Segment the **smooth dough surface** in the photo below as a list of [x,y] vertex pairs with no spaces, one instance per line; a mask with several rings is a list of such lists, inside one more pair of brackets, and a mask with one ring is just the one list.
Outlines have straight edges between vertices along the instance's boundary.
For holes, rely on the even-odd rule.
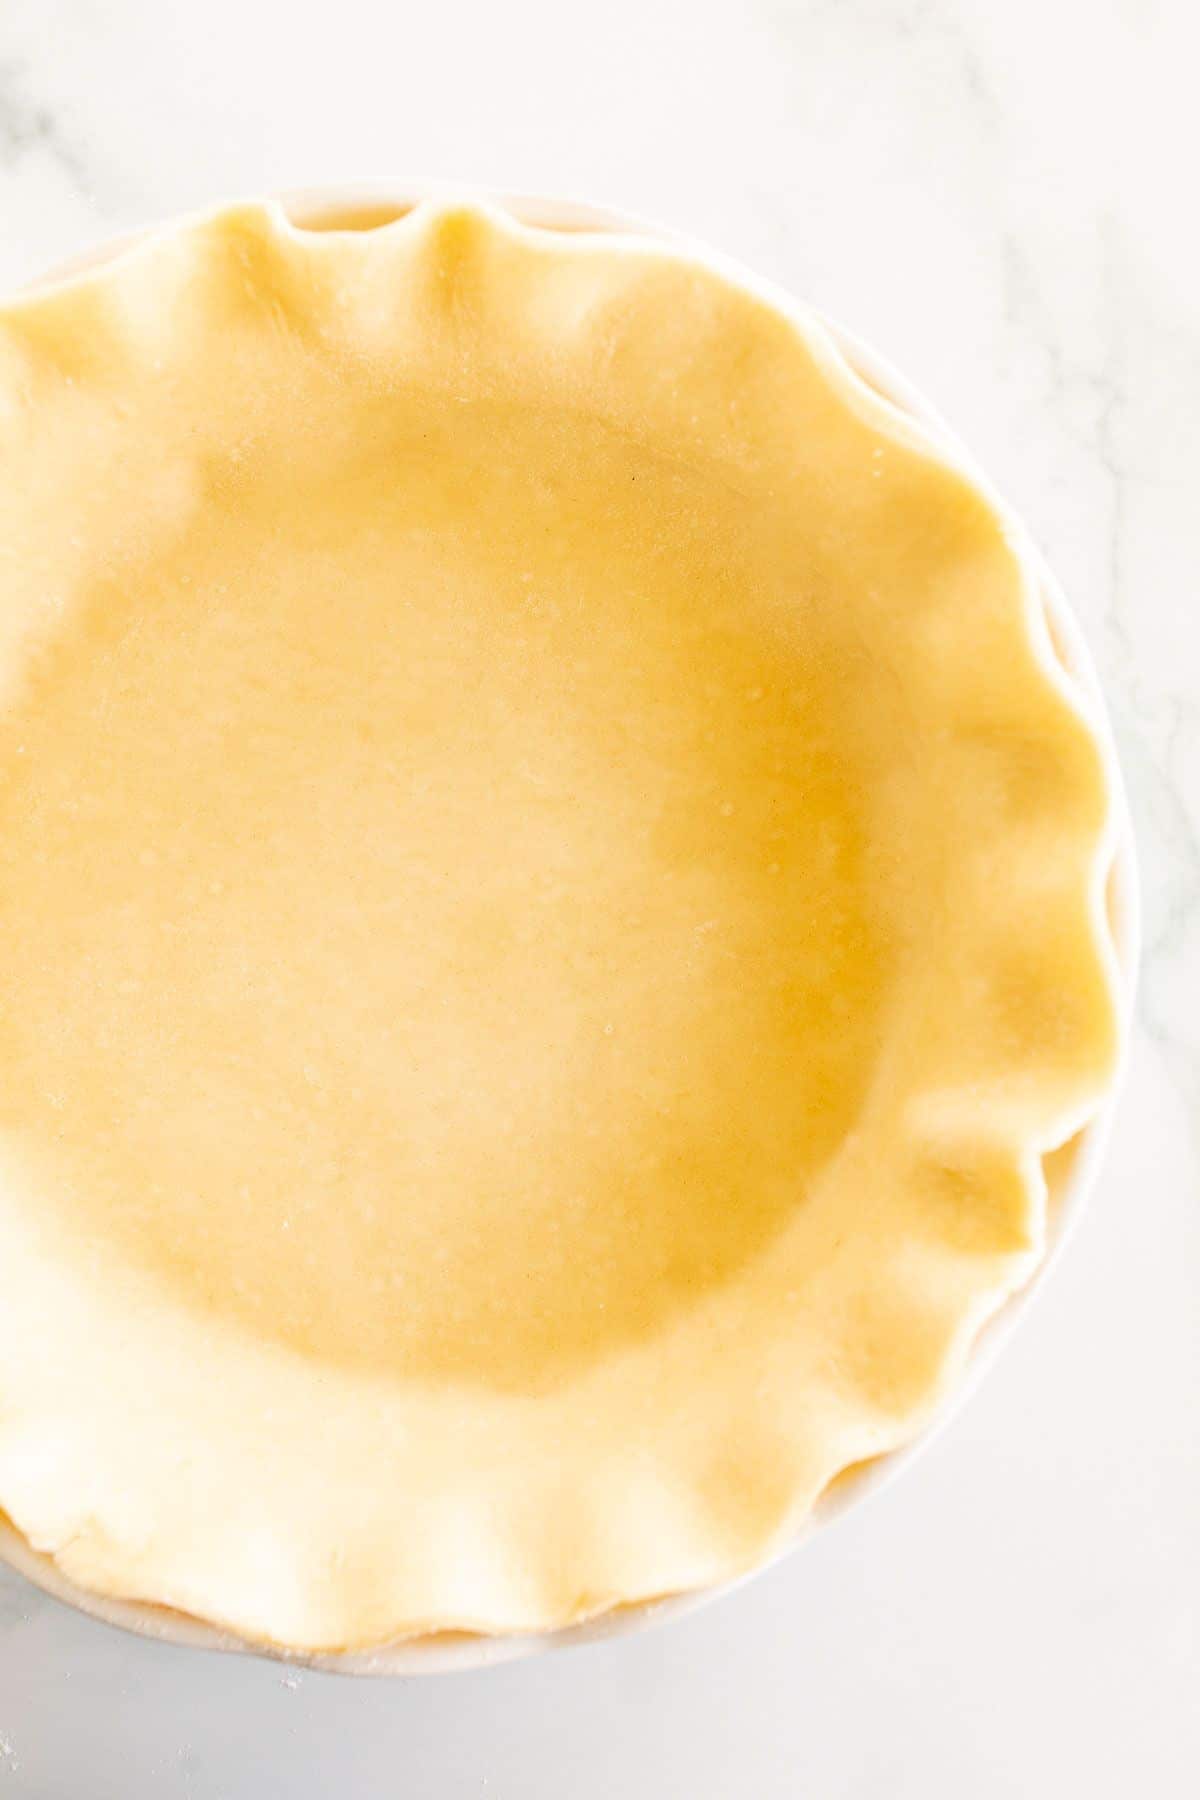
[[845,367],[822,333],[690,258],[631,242],[538,233],[471,207],[428,208],[373,232],[300,232],[273,208],[243,207],[169,231],[95,275],[8,305],[0,322],[0,1508],[85,1586],[171,1605],[289,1647],[346,1647],[436,1628],[531,1629],[734,1575],[784,1541],[838,1470],[910,1436],[951,1380],[975,1329],[1036,1264],[1042,1237],[1041,1155],[1079,1128],[1110,1077],[1116,1029],[1099,899],[1110,822],[1102,752],[1055,662],[1018,553],[989,501]]

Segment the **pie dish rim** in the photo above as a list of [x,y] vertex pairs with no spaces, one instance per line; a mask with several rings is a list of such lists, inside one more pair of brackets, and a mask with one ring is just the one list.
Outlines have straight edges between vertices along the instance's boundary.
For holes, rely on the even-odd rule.
[[[84,1613],[159,1641],[262,1656],[296,1665],[349,1674],[416,1674],[488,1666],[539,1652],[621,1635],[682,1613],[730,1589],[797,1548],[896,1477],[958,1413],[1014,1330],[1077,1223],[1105,1149],[1120,1082],[1120,1066],[1100,1106],[1071,1141],[1071,1162],[1052,1192],[1045,1254],[1030,1280],[1006,1301],[972,1344],[967,1371],[931,1422],[904,1445],[842,1475],[821,1497],[790,1545],[738,1579],[687,1593],[625,1606],[578,1624],[546,1632],[481,1635],[454,1632],[413,1638],[366,1650],[294,1652],[250,1639],[165,1607],[93,1593],[66,1577],[49,1556],[39,1553],[0,1513],[0,1559],[44,1591]],[[326,229],[333,218],[376,210],[398,216],[426,200],[467,200],[490,206],[526,224],[557,230],[593,231],[665,242],[764,296],[779,310],[817,318],[856,375],[921,426],[1011,526],[1043,601],[1061,659],[1083,697],[1108,767],[1112,814],[1109,842],[1108,913],[1122,1051],[1127,1043],[1138,965],[1139,915],[1135,846],[1109,722],[1094,664],[1065,595],[1045,560],[940,415],[911,383],[853,333],[729,259],[677,232],[613,207],[478,187],[419,181],[288,190],[272,197],[295,228]],[[137,230],[111,239],[40,276],[34,286],[52,285],[114,258],[147,234]]]

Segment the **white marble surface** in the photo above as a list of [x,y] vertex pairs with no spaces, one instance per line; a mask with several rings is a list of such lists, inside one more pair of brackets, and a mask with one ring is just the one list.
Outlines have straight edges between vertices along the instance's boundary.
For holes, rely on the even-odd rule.
[[281,0],[6,0],[0,7],[0,284],[12,285],[103,234],[224,195],[316,182],[431,174],[598,197],[675,222],[755,264],[865,334],[938,401],[1039,534],[1089,631],[1117,722],[1144,864],[1147,938],[1140,1026],[1112,1151],[1084,1228],[1022,1333],[960,1421],[900,1485],[810,1550],[715,1608],[646,1637],[484,1674],[405,1684],[352,1682],[153,1647],[76,1617],[0,1574],[0,1795],[5,1800],[262,1800],[262,1796],[600,1798],[993,1800],[1073,1794],[1182,1800],[1200,1783],[1200,610],[1200,252],[1195,233],[1197,11],[1190,0],[700,0],[398,4],[342,0],[311,25]]

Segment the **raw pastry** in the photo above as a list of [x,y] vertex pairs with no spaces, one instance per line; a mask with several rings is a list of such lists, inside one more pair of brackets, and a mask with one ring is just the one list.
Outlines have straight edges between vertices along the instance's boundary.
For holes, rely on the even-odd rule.
[[688,256],[634,241],[532,231],[474,206],[428,207],[376,231],[302,232],[273,207],[245,206],[166,231],[99,272],[7,305],[0,331],[0,1507],[80,1584],[166,1604],[286,1647],[353,1647],[437,1628],[536,1629],[735,1575],[787,1539],[837,1472],[909,1438],[956,1377],[972,1334],[1038,1262],[1045,1204],[1040,1161],[1093,1111],[1112,1071],[1116,1023],[1100,892],[1109,848],[1109,790],[1100,746],[1053,656],[1019,550],[989,500],[849,370],[822,332]]

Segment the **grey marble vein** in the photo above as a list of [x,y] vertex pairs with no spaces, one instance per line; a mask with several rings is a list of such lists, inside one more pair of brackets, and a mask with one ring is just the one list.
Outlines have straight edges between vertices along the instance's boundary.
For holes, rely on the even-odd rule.
[[89,192],[84,162],[72,138],[63,126],[55,111],[31,91],[27,70],[18,61],[0,61],[0,169],[13,169],[28,157],[39,154],[49,157],[64,175],[82,192]]

